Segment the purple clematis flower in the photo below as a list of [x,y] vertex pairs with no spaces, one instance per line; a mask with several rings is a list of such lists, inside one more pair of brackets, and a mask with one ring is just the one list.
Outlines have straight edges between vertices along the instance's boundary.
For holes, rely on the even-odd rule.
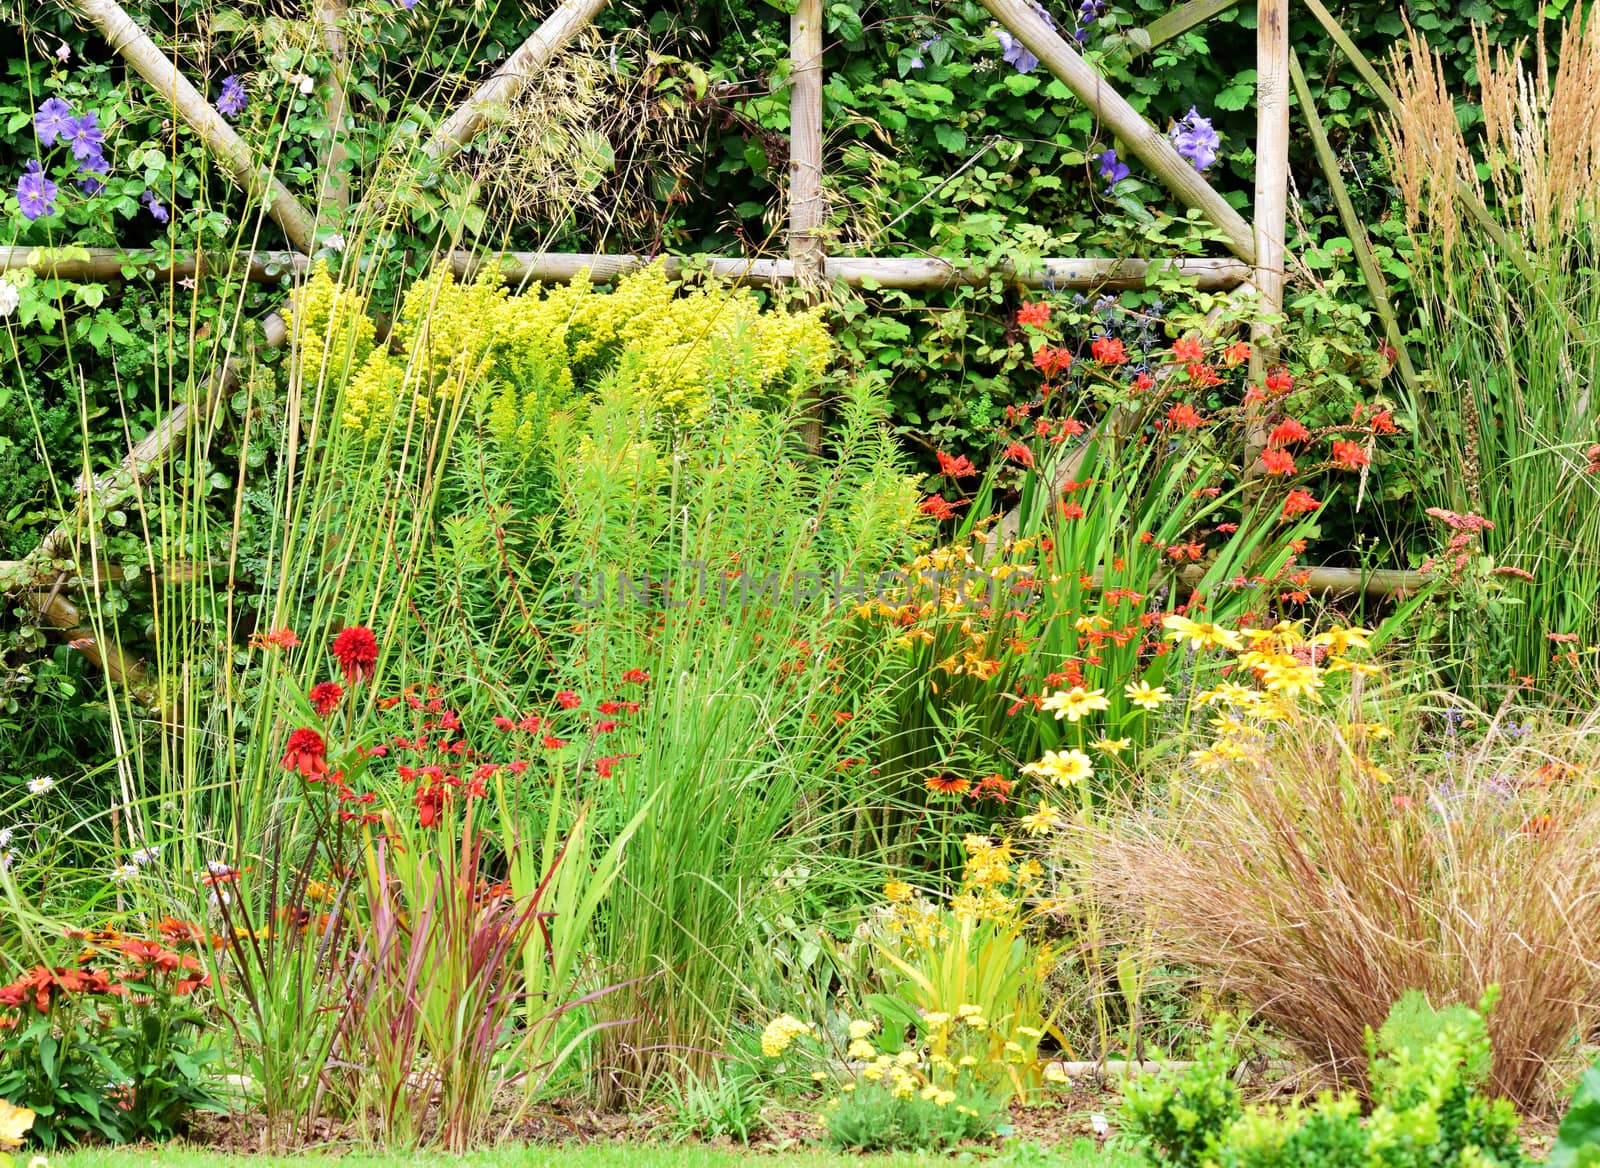
[[1203,171],[1215,162],[1220,149],[1220,137],[1209,119],[1199,114],[1192,106],[1190,112],[1171,129],[1170,135],[1177,152],[1191,163],[1199,171]]
[[244,111],[248,101],[244,83],[235,75],[229,75],[223,79],[221,92],[216,103],[217,110],[225,116],[235,117]]
[[169,222],[170,216],[168,208],[162,204],[153,191],[146,190],[140,198],[149,211],[151,215],[158,223],[165,224]]
[[[1005,28],[996,28],[995,35],[1002,48],[1002,60],[1010,64],[1020,73],[1031,73],[1039,64],[1039,59]],[[1032,7],[1049,28],[1055,29],[1055,23],[1047,10],[1038,3],[1032,3]]]
[[54,145],[58,139],[66,134],[72,121],[72,110],[70,104],[60,98],[50,98],[41,104],[35,115],[34,123],[36,135],[41,145],[48,148]]
[[75,159],[84,162],[101,158],[104,144],[104,135],[98,124],[97,114],[92,110],[77,118],[67,118],[65,128],[60,133],[61,140],[69,144]]
[[44,174],[41,164],[35,160],[28,163],[26,172],[18,184],[16,191],[21,213],[30,221],[56,213],[55,200],[59,192],[57,184]]
[[104,184],[98,176],[109,174],[110,170],[109,164],[102,154],[97,154],[80,162],[77,169],[78,173],[88,176],[79,180],[77,184],[80,190],[89,195],[97,194],[104,189]]
[[1129,177],[1131,172],[1128,166],[1119,160],[1115,149],[1108,149],[1097,157],[1100,164],[1099,176],[1107,181],[1107,194],[1111,193],[1119,182]]

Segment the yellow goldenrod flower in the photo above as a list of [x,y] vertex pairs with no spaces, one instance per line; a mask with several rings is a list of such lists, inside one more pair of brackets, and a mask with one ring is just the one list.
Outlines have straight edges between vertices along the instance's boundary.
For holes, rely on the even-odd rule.
[[1124,695],[1129,702],[1152,712],[1171,699],[1171,695],[1164,686],[1150,686],[1148,682],[1142,680],[1135,684],[1127,684],[1124,688]]

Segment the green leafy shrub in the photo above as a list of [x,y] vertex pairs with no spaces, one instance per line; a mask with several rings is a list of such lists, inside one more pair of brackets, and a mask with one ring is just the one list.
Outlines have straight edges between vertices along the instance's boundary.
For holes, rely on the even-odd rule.
[[[1243,1106],[1229,1076],[1232,1065],[1226,1031],[1220,1026],[1193,1066],[1171,1075],[1141,1078],[1125,1094],[1123,1125],[1153,1165],[1176,1168],[1281,1168],[1364,1165],[1374,1168],[1520,1168],[1525,1162],[1518,1138],[1519,1117],[1510,1102],[1481,1095],[1473,1069],[1488,1066],[1488,1032],[1478,1011],[1438,1015],[1421,1028],[1415,1001],[1400,1003],[1388,1031],[1398,1044],[1385,1050],[1374,1035],[1372,1073],[1374,1108],[1364,1118],[1358,1095],[1324,1093],[1309,1105],[1297,1101],[1285,1106]],[[1423,1028],[1434,1033],[1421,1047],[1411,1040]]]
[[1594,1168],[1600,1164],[1600,1061],[1584,1073],[1575,1089],[1566,1114],[1559,1128],[1556,1141],[1546,1161],[1547,1168]]

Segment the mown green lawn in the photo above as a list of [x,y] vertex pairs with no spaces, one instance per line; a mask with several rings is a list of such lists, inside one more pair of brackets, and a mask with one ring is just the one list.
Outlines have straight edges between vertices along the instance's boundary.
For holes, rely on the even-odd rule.
[[1024,1149],[990,1155],[963,1150],[950,1155],[849,1156],[809,1150],[772,1152],[682,1146],[640,1145],[539,1146],[499,1149],[457,1157],[431,1152],[373,1156],[357,1154],[239,1155],[173,1145],[156,1148],[89,1150],[51,1157],[51,1168],[277,1168],[414,1168],[419,1165],[455,1168],[543,1168],[546,1164],[566,1168],[914,1168],[943,1163],[987,1163],[999,1168],[1132,1168],[1133,1161],[1111,1153],[1098,1153],[1087,1140],[1070,1147],[1047,1153]]

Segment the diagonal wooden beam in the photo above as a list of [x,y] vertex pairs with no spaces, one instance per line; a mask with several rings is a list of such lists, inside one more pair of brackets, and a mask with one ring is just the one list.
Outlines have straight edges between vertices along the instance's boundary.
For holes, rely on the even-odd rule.
[[564,0],[560,5],[496,72],[477,87],[470,97],[436,128],[424,149],[435,160],[443,159],[465,147],[479,132],[491,113],[511,102],[573,37],[592,21],[606,5],[607,0]]
[[1151,23],[1143,29],[1142,43],[1132,43],[1132,56],[1137,57],[1176,37],[1236,5],[1240,0],[1189,0]]
[[295,248],[308,253],[314,248],[315,220],[283,183],[257,162],[248,146],[116,0],[71,0],[69,7],[93,22],[114,50],[169,102],[178,115],[198,134],[237,184],[261,202]]
[[1176,151],[1169,139],[1133,108],[1081,55],[1050,27],[1027,0],[982,0],[984,6],[1081,100],[1086,103],[1135,156],[1154,172],[1168,190],[1187,206],[1198,210],[1224,233],[1230,250],[1248,263],[1256,263],[1254,231],[1242,216]]

